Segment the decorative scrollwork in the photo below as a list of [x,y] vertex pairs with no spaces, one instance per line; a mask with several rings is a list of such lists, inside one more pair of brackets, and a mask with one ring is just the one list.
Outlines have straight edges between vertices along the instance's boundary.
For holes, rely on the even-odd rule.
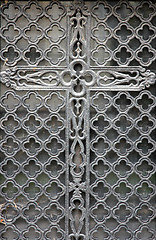
[[[46,68],[42,67],[42,70],[36,67],[30,68],[28,69],[24,68],[16,68],[10,69],[1,72],[1,82],[5,84],[8,87],[19,90],[23,90],[34,89],[34,90],[43,89],[51,90],[57,88],[53,86],[58,86],[60,78],[61,80],[61,84],[66,87],[73,85],[76,77],[80,78],[81,75],[80,83],[82,83],[84,89],[84,85],[88,86],[90,85],[94,86],[99,86],[101,89],[118,91],[122,90],[126,91],[138,91],[146,88],[155,83],[156,79],[156,74],[149,70],[143,69],[145,68],[129,67],[125,68],[121,67],[104,67],[99,71],[95,75],[94,69],[82,71],[82,74],[74,77],[75,73],[74,71],[72,75],[73,77],[73,82],[71,78],[67,83],[64,79],[65,74],[71,74],[70,70],[66,70],[61,73],[53,68]],[[92,78],[89,83],[84,78],[88,76]],[[75,91],[73,89],[73,94]]]
[[0,238],[5,239],[15,238],[26,239],[68,239],[72,240],[123,239],[154,239],[155,173],[155,117],[155,101],[153,85],[156,81],[156,74],[154,68],[155,55],[156,7],[152,1],[101,1],[90,1],[74,0],[72,3],[68,1],[10,1],[1,4],[1,30],[2,48],[0,54],[1,67],[0,80],[2,84],[2,95],[0,103],[0,113],[2,117],[0,127],[0,145],[1,149],[0,158],[0,224],[3,224],[0,233]]

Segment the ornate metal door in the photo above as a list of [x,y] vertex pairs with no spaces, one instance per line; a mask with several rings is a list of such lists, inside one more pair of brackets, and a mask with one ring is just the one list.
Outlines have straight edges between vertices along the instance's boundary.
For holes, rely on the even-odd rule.
[[156,34],[156,4],[150,1],[1,1],[1,128],[0,203],[0,239],[60,239],[80,240],[125,239],[155,239],[155,174],[155,142],[156,138],[155,121],[155,84]]

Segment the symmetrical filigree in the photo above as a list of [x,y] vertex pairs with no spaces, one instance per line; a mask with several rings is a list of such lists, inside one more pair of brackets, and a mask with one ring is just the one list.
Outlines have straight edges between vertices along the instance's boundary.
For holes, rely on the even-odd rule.
[[[140,67],[126,67],[128,68],[120,67],[102,67],[101,71],[94,72],[94,68],[91,70],[86,70],[86,64],[80,61],[81,66],[82,70],[80,72],[79,76],[76,76],[76,72],[74,69],[68,70],[58,71],[54,68],[42,67],[30,67],[29,69],[22,67],[13,68],[6,71],[2,71],[0,75],[1,82],[14,89],[21,90],[26,89],[24,90],[32,89],[36,90],[43,89],[56,89],[56,88],[60,89],[60,86],[67,87],[75,84],[76,80],[75,78],[80,79],[83,84],[84,82],[86,86],[100,87],[100,89],[107,90],[111,89],[112,90],[117,91],[121,90],[136,91],[144,89],[155,83],[156,79],[156,75],[155,73]],[[38,52],[37,47],[33,47],[25,52],[27,57],[31,57],[30,53],[31,50],[36,54],[29,60],[31,65],[36,63],[36,62],[41,60],[42,53]],[[74,61],[71,65],[71,69],[78,63]],[[75,79],[75,83],[71,78]],[[83,91],[84,93],[84,86]]]
[[154,88],[152,86],[156,80],[156,74],[154,69],[155,53],[155,37],[156,29],[155,18],[156,6],[150,1],[97,1],[88,1],[76,0],[72,2],[64,1],[8,1],[1,5],[1,18],[2,26],[1,30],[2,46],[0,56],[2,70],[0,74],[0,80],[2,84],[2,95],[0,103],[1,124],[0,145],[1,150],[0,159],[1,163],[0,170],[0,223],[2,227],[0,231],[0,239],[66,239],[70,240],[129,239],[154,239],[155,173],[155,106]]

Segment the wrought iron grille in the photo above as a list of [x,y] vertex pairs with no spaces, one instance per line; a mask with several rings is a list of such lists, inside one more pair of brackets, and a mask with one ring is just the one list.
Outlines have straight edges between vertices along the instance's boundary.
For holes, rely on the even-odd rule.
[[51,239],[56,240],[67,239],[74,240],[129,239],[155,239],[155,208],[156,204],[155,193],[155,143],[156,139],[155,120],[155,84],[156,34],[156,4],[150,1],[1,1],[1,107],[0,162],[0,239]]

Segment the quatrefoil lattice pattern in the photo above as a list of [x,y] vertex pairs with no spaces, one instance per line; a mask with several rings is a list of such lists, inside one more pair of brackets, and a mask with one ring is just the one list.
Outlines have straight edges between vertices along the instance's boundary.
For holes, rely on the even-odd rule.
[[155,223],[155,198],[156,116],[155,86],[156,72],[155,68],[156,54],[156,4],[152,1],[116,1],[103,0],[95,1],[60,1],[56,0],[40,1],[36,0],[22,1],[2,1],[1,8],[1,29],[0,33],[1,41],[0,61],[2,71],[0,75],[1,87],[0,110],[1,119],[0,130],[0,239],[5,240],[19,239],[87,240],[119,239],[132,240],[154,239],[156,234]]
[[[4,94],[1,100],[1,105],[7,112],[3,117],[1,122],[2,126],[1,130],[8,137],[1,138],[1,162],[0,173],[1,195],[0,199],[2,204],[1,217],[4,221],[0,224],[5,227],[1,233],[1,239],[10,239],[10,233],[13,238],[21,234],[22,238],[31,239],[41,237],[45,222],[47,228],[46,236],[51,236],[51,232],[56,236],[65,236],[63,228],[60,230],[60,223],[64,222],[65,212],[65,199],[66,185],[64,176],[66,168],[65,165],[65,130],[66,126],[65,117],[65,110],[62,103],[66,100],[63,92],[58,94],[52,91],[48,98],[45,94],[28,92],[19,99],[14,91],[10,91],[8,94]],[[57,101],[51,105],[52,113],[49,112],[48,102],[54,95]],[[21,229],[21,221],[24,221],[24,230]],[[55,228],[52,227],[55,222]],[[53,137],[49,138],[52,133]]]
[[[96,4],[91,3],[88,7],[92,18],[91,25],[90,45],[91,55],[91,64],[95,65],[104,65],[108,66],[113,65],[126,65],[130,66],[139,65],[148,66],[153,65],[156,56],[155,51],[156,32],[155,15],[155,5],[146,1],[140,4],[132,3],[125,0],[120,3],[112,3],[105,1],[97,1]],[[39,65],[43,63],[46,65],[61,65],[65,64],[65,60],[68,55],[68,49],[66,49],[67,39],[67,34],[66,17],[69,6],[65,6],[57,1],[52,2],[48,1],[44,4],[33,0],[23,6],[18,5],[13,1],[9,1],[6,5],[2,5],[2,25],[1,36],[4,41],[1,47],[1,57],[5,64],[9,66],[20,62],[26,65]]]

